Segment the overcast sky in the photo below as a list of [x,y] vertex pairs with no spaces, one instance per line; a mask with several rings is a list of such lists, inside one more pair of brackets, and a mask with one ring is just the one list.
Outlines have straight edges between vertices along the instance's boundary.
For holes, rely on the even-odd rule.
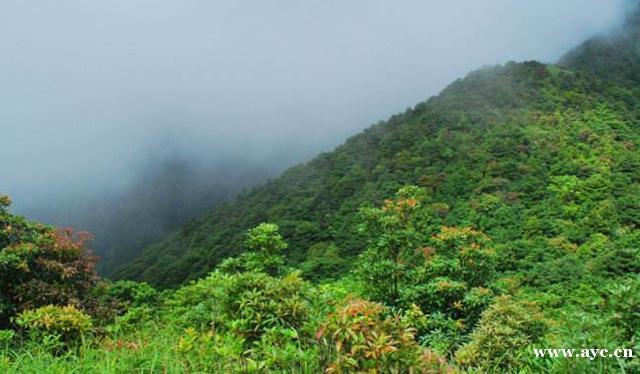
[[0,192],[11,195],[20,211],[63,193],[89,194],[125,186],[142,162],[176,151],[208,165],[230,160],[256,162],[263,166],[280,168],[309,158],[342,142],[347,136],[437,93],[453,80],[482,65],[532,59],[550,62],[589,36],[607,30],[620,21],[625,0],[462,0],[458,1],[288,0],[253,1],[75,0],[0,0]]

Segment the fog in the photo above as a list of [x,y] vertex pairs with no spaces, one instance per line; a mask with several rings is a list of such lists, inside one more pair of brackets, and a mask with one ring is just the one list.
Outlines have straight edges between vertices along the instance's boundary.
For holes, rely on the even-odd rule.
[[[537,0],[383,1],[361,0],[199,1],[123,0],[99,1],[67,0],[43,1],[2,0],[0,4],[0,190],[14,199],[14,210],[31,218],[63,225],[72,224],[94,229],[114,213],[104,213],[128,200],[132,207],[148,186],[183,185],[179,192],[168,190],[147,199],[149,204],[176,195],[192,198],[206,195],[206,202],[191,204],[200,208],[169,225],[156,236],[247,187],[341,143],[346,137],[435,94],[453,80],[482,65],[533,59],[550,62],[587,37],[609,30],[622,20],[625,0]],[[179,164],[183,174],[172,175]]]

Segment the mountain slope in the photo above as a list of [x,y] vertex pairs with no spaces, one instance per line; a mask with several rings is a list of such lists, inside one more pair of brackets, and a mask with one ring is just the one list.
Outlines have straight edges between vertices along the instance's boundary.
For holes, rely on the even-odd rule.
[[[524,258],[539,257],[540,266],[549,267],[547,284],[569,278],[579,282],[580,274],[563,273],[564,252],[590,248],[604,241],[614,251],[638,246],[637,227],[640,223],[640,173],[640,156],[637,148],[640,144],[640,91],[634,83],[640,64],[636,53],[619,53],[639,65],[620,62],[624,67],[613,73],[594,59],[590,41],[566,56],[560,66],[547,66],[536,62],[514,63],[479,70],[452,84],[440,94],[353,137],[332,152],[320,155],[310,162],[290,169],[280,177],[243,194],[234,202],[217,209],[160,242],[147,247],[139,258],[115,272],[119,277],[143,280],[161,286],[172,286],[203,275],[224,258],[242,251],[243,231],[257,223],[267,221],[279,224],[289,245],[287,256],[290,261],[300,263],[307,277],[317,279],[339,275],[365,246],[357,232],[357,209],[364,204],[378,203],[405,184],[416,184],[427,188],[435,217],[443,224],[473,226],[489,234],[500,248],[510,248],[503,270],[507,271]],[[619,41],[599,39],[600,48],[620,48]],[[627,37],[624,46],[635,45],[638,36]]]
[[595,74],[602,78],[617,80],[627,84],[640,83],[640,15],[639,6],[636,1],[632,7],[636,11],[630,11],[622,28],[611,35],[595,37],[585,42],[562,57],[560,63],[577,70]]

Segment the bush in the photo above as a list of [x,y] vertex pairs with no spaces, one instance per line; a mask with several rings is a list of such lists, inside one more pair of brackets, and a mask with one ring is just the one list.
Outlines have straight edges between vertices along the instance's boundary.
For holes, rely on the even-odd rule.
[[523,365],[527,361],[522,358],[530,354],[529,347],[543,336],[547,325],[540,310],[535,303],[515,300],[512,296],[501,296],[484,312],[477,327],[471,335],[471,341],[460,349],[456,354],[456,360],[461,366],[471,369],[477,369],[483,372],[502,372],[515,369]]
[[633,344],[639,342],[640,330],[640,277],[634,277],[617,281],[615,285],[607,288],[607,299],[606,306],[609,311],[613,312],[612,323],[618,330],[621,334],[624,341]]
[[300,277],[298,273],[293,273],[279,279],[262,273],[243,273],[230,275],[215,272],[204,279],[178,290],[168,304],[174,307],[175,318],[186,325],[218,331],[230,331],[245,338],[248,343],[258,340],[264,332],[273,327],[284,327],[299,330],[307,320],[309,312],[308,299],[308,285]]
[[46,336],[56,336],[62,342],[67,344],[76,342],[82,338],[91,331],[93,326],[91,317],[79,310],[73,306],[66,306],[62,307],[50,305],[33,310],[28,310],[23,312],[15,319],[18,326],[22,327],[30,333],[34,338],[40,339]]
[[139,306],[156,302],[158,298],[158,292],[152,287],[146,283],[142,283],[126,280],[120,280],[107,285],[104,293],[105,297],[117,300],[129,306]]
[[15,332],[12,330],[0,330],[0,348],[6,349],[11,343],[13,340],[15,336]]
[[246,272],[260,272],[275,276],[283,275],[292,270],[286,267],[282,251],[288,247],[282,238],[279,232],[279,228],[276,224],[263,223],[247,231],[245,245],[248,252],[243,253],[239,256],[226,259],[222,262],[218,268],[219,271],[230,274]]
[[146,306],[141,306],[139,307],[130,307],[123,315],[115,317],[114,323],[107,326],[106,330],[111,333],[120,333],[137,330],[146,327],[145,324],[153,321],[153,319],[157,314],[154,310]]
[[85,249],[85,245],[90,239],[90,234],[83,232],[75,232],[70,229],[56,229],[52,227],[30,222],[21,217],[10,214],[7,209],[11,200],[0,195],[0,291],[0,328],[11,327],[11,319],[24,310],[36,308],[51,304],[83,306],[87,300],[91,289],[96,283],[98,278],[94,271],[96,258],[90,255]]
[[94,289],[92,293],[93,302],[89,313],[102,323],[112,322],[117,316],[121,316],[127,313],[130,309],[143,307],[156,304],[160,298],[159,293],[152,287],[146,283],[142,283],[126,280],[122,280],[114,282],[100,282]]
[[401,316],[396,314],[391,314],[387,308],[380,304],[364,300],[357,299],[349,301],[335,313],[329,315],[328,320],[318,332],[317,336],[325,350],[325,356],[330,358],[327,369],[327,373],[340,372],[371,372],[375,373],[398,372],[443,372],[446,367],[445,361],[433,353],[421,348],[415,339],[415,329],[409,326]]

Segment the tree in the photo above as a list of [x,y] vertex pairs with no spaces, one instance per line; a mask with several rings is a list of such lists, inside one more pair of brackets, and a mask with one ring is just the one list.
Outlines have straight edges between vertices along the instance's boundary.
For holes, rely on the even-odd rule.
[[246,235],[245,246],[249,251],[237,257],[224,260],[219,267],[220,271],[227,273],[252,272],[262,272],[272,276],[281,275],[287,272],[281,252],[287,248],[287,244],[283,239],[279,232],[279,228],[276,224],[266,223],[262,223],[247,231]]
[[280,255],[287,247],[287,243],[285,242],[280,234],[278,225],[270,223],[261,223],[247,232],[245,243],[246,247],[251,251],[264,253],[268,255]]
[[493,299],[493,293],[488,287],[495,273],[495,254],[488,236],[472,228],[444,227],[430,227],[428,215],[434,213],[426,205],[423,210],[424,193],[419,188],[410,186],[400,190],[394,199],[386,200],[381,208],[365,208],[360,211],[363,222],[360,230],[367,235],[368,243],[367,250],[361,255],[356,272],[362,283],[367,297],[387,305],[407,310],[415,306],[430,316],[427,323],[418,330],[425,341],[446,351],[458,344],[471,329],[484,309]]
[[407,272],[414,262],[415,250],[420,242],[421,237],[414,224],[417,212],[424,198],[424,190],[414,186],[407,186],[399,190],[395,198],[386,200],[381,208],[362,208],[360,212],[361,224],[358,231],[367,237],[367,248],[360,258],[357,272],[364,284],[369,296],[375,300],[394,306],[398,304],[401,290],[407,280]]
[[86,244],[92,238],[87,232],[75,232],[71,229],[56,229],[52,227],[27,221],[25,218],[9,214],[8,209],[11,202],[7,196],[0,196],[0,327],[9,327],[11,318],[27,309],[33,309],[48,305],[85,307],[88,300],[90,291],[98,279],[94,269],[96,258],[86,250]]

